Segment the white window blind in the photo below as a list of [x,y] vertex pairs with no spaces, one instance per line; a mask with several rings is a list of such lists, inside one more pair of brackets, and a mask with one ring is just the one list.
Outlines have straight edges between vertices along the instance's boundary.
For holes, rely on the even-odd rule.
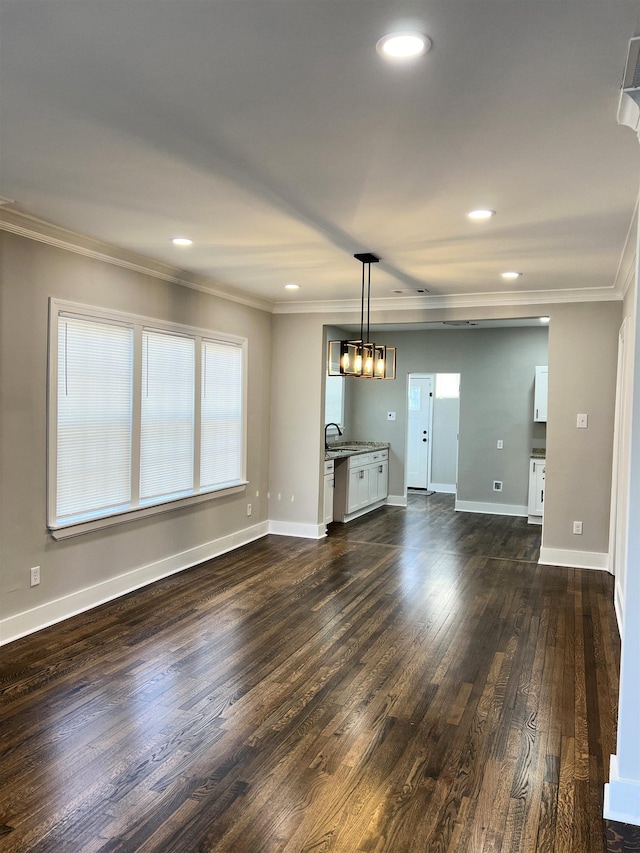
[[58,520],[68,520],[90,514],[106,513],[128,504],[131,498],[132,372],[133,328],[118,324],[61,316],[58,325],[57,394],[57,490],[56,503]]
[[190,491],[194,485],[194,416],[195,350],[194,339],[144,328],[142,335],[142,378],[140,468],[140,501],[154,500]]
[[225,342],[202,340],[201,362],[201,434],[200,457],[200,485],[202,489],[210,488],[239,480],[242,475],[242,440],[243,436],[242,421],[242,347]]
[[48,476],[48,525],[56,538],[63,538],[127,519],[146,516],[177,501],[189,503],[242,489],[245,485],[246,445],[246,340],[172,323],[164,325],[151,319],[51,299]]

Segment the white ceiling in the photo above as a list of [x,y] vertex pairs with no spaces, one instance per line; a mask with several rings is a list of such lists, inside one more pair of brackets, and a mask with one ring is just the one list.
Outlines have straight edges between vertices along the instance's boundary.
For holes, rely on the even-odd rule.
[[[14,208],[275,302],[359,298],[360,267],[351,254],[371,250],[384,259],[372,272],[373,297],[393,297],[392,291],[427,288],[435,296],[521,291],[593,290],[613,284],[638,190],[639,142],[632,131],[616,124],[617,103],[629,38],[640,33],[640,0],[440,0],[436,2],[353,0],[0,0],[0,195],[17,201]],[[376,40],[388,31],[416,27],[431,36],[433,49],[423,57],[404,66],[386,64],[375,51]],[[479,205],[498,211],[490,222],[472,223],[463,214]],[[169,242],[176,234],[192,237],[194,246],[179,250]],[[507,268],[524,273],[515,285],[498,277]],[[301,285],[294,295],[282,288],[290,281]]]

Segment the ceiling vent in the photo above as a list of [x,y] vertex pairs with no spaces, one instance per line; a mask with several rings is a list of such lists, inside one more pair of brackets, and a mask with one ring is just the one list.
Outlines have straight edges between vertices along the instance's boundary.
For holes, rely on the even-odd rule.
[[630,127],[640,135],[640,36],[630,39],[618,110],[618,123]]
[[397,295],[403,295],[426,294],[430,292],[426,288],[406,289],[397,288],[390,291],[390,292]]
[[476,326],[477,323],[471,321],[465,320],[456,321],[455,319],[450,321],[443,321],[442,325],[454,327],[463,327]]

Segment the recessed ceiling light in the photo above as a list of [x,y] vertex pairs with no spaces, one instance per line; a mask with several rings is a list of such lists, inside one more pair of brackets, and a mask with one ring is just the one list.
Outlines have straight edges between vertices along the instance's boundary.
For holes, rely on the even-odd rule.
[[300,288],[301,287],[297,284],[293,283],[289,283],[285,285],[284,284],[284,288],[290,290],[296,290]]
[[544,317],[540,317],[539,319],[542,324],[548,324],[550,321],[550,317],[546,316],[542,316]]
[[173,244],[177,246],[192,246],[193,241],[188,238],[184,237],[176,237],[172,239]]
[[514,271],[509,271],[501,273],[501,277],[506,280],[514,280],[520,277],[522,273]]
[[484,220],[489,219],[496,215],[496,211],[488,209],[477,209],[471,211],[467,213],[467,217],[474,220]]
[[388,34],[381,38],[376,44],[376,48],[379,53],[386,58],[395,59],[407,59],[416,57],[425,54],[430,48],[432,43],[430,39],[421,33],[413,32],[397,32]]

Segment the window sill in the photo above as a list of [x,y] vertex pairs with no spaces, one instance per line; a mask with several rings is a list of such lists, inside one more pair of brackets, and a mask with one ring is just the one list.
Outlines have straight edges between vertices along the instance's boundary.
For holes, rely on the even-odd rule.
[[150,506],[136,508],[111,515],[58,526],[49,525],[50,534],[56,540],[62,540],[114,526],[154,516],[158,514],[188,507],[193,505],[245,491],[248,481],[242,481],[234,485],[168,501]]

